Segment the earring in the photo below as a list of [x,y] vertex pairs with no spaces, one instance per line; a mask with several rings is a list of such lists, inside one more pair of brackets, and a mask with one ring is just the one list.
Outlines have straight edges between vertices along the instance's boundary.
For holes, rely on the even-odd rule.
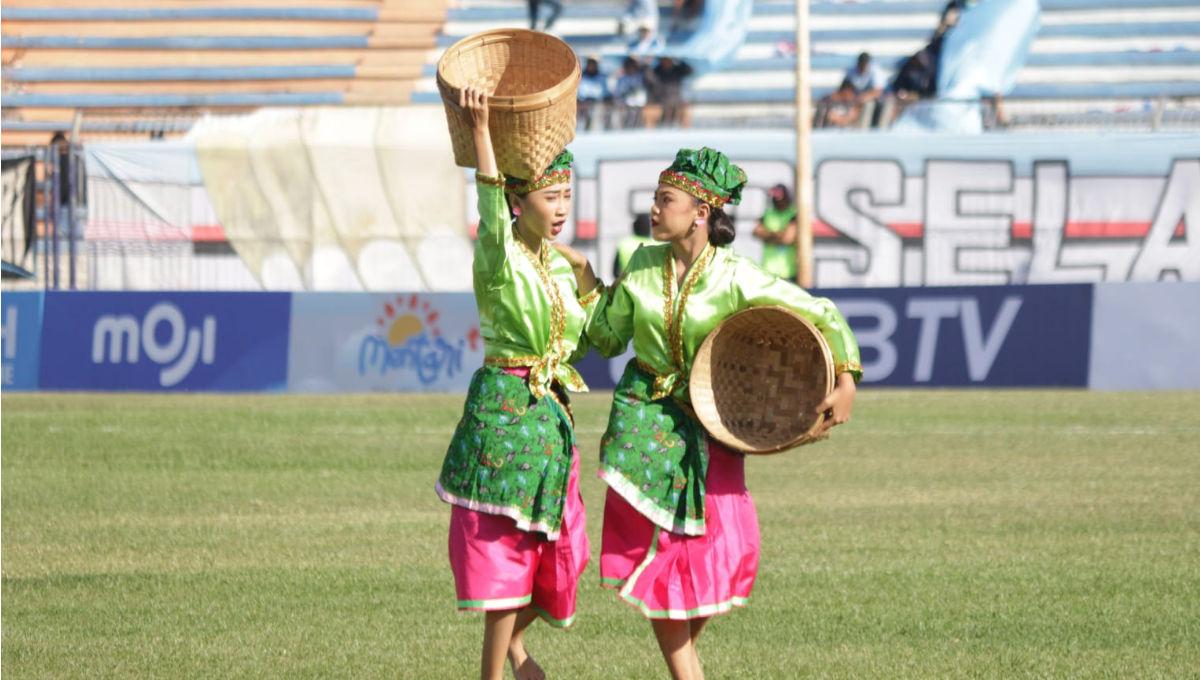
[[513,215],[519,217],[522,213],[520,208],[516,206],[515,205],[512,209],[512,211]]
[[698,226],[704,226],[706,222],[707,221],[703,218],[698,218],[694,223]]

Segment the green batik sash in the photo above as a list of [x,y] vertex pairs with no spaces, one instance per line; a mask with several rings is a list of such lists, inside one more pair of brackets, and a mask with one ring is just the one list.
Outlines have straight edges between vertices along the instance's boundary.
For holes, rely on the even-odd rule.
[[705,530],[704,515],[705,479],[708,461],[704,429],[670,397],[651,400],[654,378],[631,360],[616,387],[607,430],[601,442],[601,477],[638,511],[657,525],[675,533],[702,536]]
[[564,504],[569,478],[574,435],[568,416],[551,393],[535,400],[525,379],[493,366],[483,366],[474,374],[462,415],[446,455],[437,485],[437,494],[446,502],[482,512],[510,517],[521,530],[544,532],[550,540],[556,540],[562,524]]

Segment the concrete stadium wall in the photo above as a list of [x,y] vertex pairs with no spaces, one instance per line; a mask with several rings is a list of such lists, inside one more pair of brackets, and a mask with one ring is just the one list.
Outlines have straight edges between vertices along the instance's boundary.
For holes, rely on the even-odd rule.
[[[3,386],[5,390],[367,392],[464,392],[484,352],[473,297],[464,293],[104,293],[24,292],[3,295]],[[841,306],[860,340],[867,385],[918,387],[1087,387],[1098,389],[1200,389],[1200,364],[1193,357],[1200,340],[1200,282],[850,289],[823,290]],[[605,360],[594,353],[579,364],[586,381],[595,389],[612,388],[628,357]]]

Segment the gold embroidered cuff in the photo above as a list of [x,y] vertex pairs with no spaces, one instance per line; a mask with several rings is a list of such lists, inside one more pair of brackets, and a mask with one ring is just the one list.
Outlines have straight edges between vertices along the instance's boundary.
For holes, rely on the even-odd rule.
[[862,376],[862,368],[860,362],[840,362],[835,364],[835,376],[848,372],[852,374],[856,383],[860,381]]
[[581,306],[588,307],[596,302],[604,292],[605,287],[602,282],[597,282],[597,285],[588,293],[579,297],[578,301]]
[[483,174],[477,171],[475,175],[476,182],[491,186],[503,188],[506,186],[506,181],[502,173],[498,173],[497,176],[492,176]]

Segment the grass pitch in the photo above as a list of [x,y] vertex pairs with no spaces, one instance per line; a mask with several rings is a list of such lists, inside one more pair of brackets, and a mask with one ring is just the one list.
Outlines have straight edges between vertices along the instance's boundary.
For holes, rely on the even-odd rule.
[[[6,677],[243,677],[466,678],[476,676],[483,619],[455,611],[444,539],[449,512],[431,490],[462,401],[459,396],[211,396],[4,394],[2,403],[3,671]],[[759,509],[765,547],[759,579],[749,607],[715,619],[700,643],[709,678],[1200,677],[1200,393],[1113,394],[1080,392],[863,390],[852,423],[820,445],[748,462],[748,482]],[[595,394],[576,401],[593,559],[580,590],[578,624],[566,633],[535,624],[528,645],[552,678],[665,678],[648,623],[597,584],[602,488],[593,473],[609,395]]]

